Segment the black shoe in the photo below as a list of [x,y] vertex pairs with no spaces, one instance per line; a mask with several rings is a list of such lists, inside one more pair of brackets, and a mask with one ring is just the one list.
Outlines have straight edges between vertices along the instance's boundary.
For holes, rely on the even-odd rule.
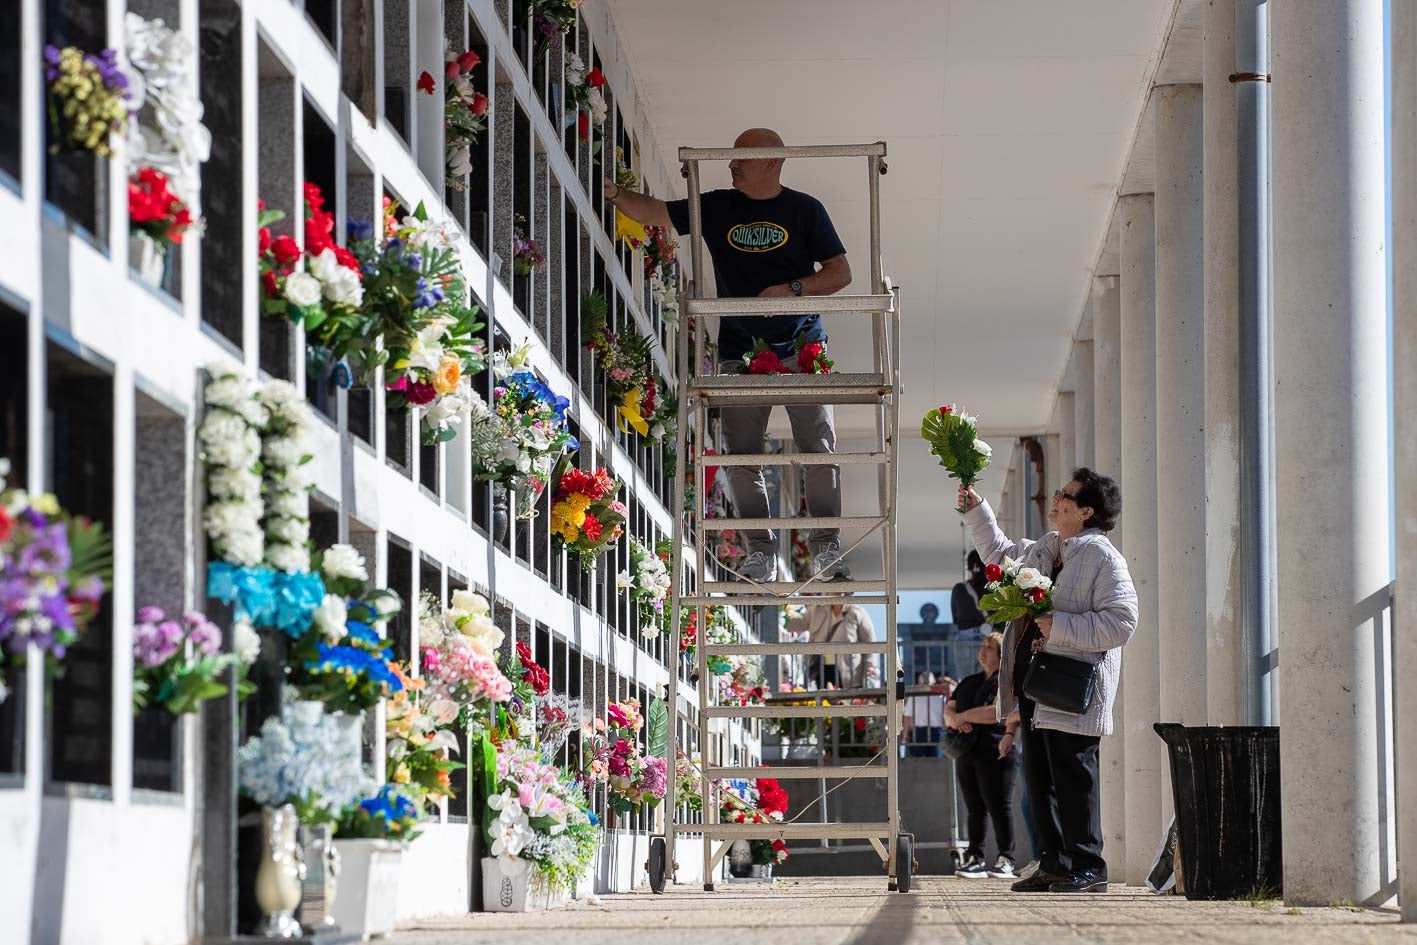
[[1011,884],[1011,891],[1021,893],[1037,893],[1052,891],[1053,884],[1067,881],[1068,877],[1049,873],[1040,868],[1030,876]]
[[1065,879],[1053,882],[1049,888],[1050,893],[1081,893],[1092,892],[1105,893],[1108,889],[1108,879],[1106,874],[1095,870],[1077,870]]
[[967,859],[961,866],[956,869],[956,876],[967,879],[982,879],[987,877],[987,868],[982,858],[975,856]]

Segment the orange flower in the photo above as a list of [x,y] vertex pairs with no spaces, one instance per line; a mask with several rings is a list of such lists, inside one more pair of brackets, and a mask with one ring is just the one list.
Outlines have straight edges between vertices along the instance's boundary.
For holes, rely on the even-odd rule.
[[441,395],[448,395],[455,391],[459,383],[461,376],[460,362],[454,357],[445,357],[440,363],[433,380],[434,389]]

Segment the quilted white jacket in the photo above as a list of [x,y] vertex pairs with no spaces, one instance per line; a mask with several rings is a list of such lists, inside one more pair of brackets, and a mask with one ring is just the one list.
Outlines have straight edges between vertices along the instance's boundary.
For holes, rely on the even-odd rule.
[[[1137,596],[1124,558],[1101,530],[1090,529],[1061,542],[1062,569],[1053,588],[1054,618],[1046,651],[1098,664],[1097,693],[1087,713],[1079,715],[1037,705],[1034,727],[1095,736],[1112,734],[1112,710],[1120,676],[1122,649],[1136,629],[1138,618]],[[962,517],[974,544],[985,563],[1001,564],[1006,556],[1049,575],[1058,556],[1060,540],[1058,532],[1051,532],[1037,540],[1011,541],[998,526],[992,508],[985,501]],[[1026,621],[1014,621],[1006,630],[1001,663],[997,710],[1000,720],[1017,707],[1017,695],[1013,690],[1013,656]]]

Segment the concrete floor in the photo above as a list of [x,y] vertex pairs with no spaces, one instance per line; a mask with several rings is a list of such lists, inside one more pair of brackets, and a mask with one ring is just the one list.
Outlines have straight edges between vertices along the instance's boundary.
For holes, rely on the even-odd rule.
[[1180,897],[1155,897],[1135,888],[1116,887],[1104,896],[1013,895],[1002,881],[920,877],[911,895],[886,895],[884,879],[852,878],[781,880],[775,885],[722,885],[712,894],[695,887],[673,887],[664,897],[643,893],[612,896],[548,913],[525,915],[472,915],[456,919],[427,921],[400,931],[390,945],[640,945],[727,945],[750,942],[777,945],[955,945],[1036,945],[1040,943],[1106,943],[1112,945],[1165,942],[1312,945],[1402,942],[1417,943],[1417,925],[1401,926],[1394,911],[1333,908],[1289,909],[1279,902],[1191,903]]

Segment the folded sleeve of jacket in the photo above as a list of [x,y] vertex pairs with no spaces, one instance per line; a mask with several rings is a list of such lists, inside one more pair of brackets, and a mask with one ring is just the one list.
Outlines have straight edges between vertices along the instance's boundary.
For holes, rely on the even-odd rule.
[[1028,539],[1011,541],[998,526],[995,514],[987,501],[982,501],[978,506],[963,515],[963,522],[977,551],[985,564],[1001,564],[1005,557],[1020,558],[1034,542]]
[[1093,610],[1081,613],[1054,613],[1050,640],[1081,650],[1101,652],[1123,646],[1130,639],[1138,624],[1138,607],[1135,589],[1125,562],[1119,555],[1108,555],[1100,563],[1093,591]]

